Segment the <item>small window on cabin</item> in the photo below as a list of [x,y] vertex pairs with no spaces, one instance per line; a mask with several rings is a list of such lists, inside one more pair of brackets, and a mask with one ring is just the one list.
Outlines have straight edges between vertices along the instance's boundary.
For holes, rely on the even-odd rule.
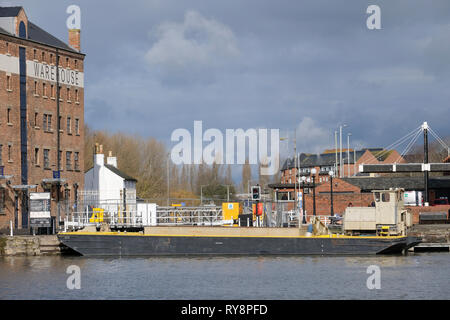
[[380,202],[380,193],[379,192],[375,192],[374,197],[375,195],[375,200],[376,202]]
[[388,193],[382,193],[382,202],[389,202],[390,200],[390,194]]

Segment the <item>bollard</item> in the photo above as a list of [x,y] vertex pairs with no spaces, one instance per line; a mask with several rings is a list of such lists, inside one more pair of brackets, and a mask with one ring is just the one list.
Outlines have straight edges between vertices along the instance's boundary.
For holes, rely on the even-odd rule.
[[13,237],[13,227],[12,229],[13,223],[12,225],[12,220],[10,220],[10,236]]

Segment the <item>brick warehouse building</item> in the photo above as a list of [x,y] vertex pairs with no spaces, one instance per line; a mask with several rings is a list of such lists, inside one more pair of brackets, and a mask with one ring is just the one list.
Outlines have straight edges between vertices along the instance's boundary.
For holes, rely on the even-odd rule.
[[69,46],[31,22],[22,7],[0,7],[0,230],[8,228],[11,220],[15,229],[29,229],[29,192],[51,192],[51,215],[61,221],[66,211],[58,208],[57,202],[62,203],[76,200],[77,189],[84,188],[84,77],[83,68],[85,55],[80,52],[80,30],[69,30]]

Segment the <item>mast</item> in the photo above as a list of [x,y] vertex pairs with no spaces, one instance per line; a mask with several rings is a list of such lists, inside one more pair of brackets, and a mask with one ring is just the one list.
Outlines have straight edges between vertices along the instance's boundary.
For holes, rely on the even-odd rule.
[[429,163],[428,154],[428,126],[427,122],[424,122],[422,126],[423,131],[424,135],[424,162],[425,166],[424,171],[424,190],[425,188],[424,195],[424,205],[427,206],[429,205],[428,183],[429,177],[429,173],[425,165]]

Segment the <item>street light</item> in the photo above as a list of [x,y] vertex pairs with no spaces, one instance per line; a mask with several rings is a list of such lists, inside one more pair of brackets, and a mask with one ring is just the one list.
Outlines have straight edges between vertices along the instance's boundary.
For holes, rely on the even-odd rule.
[[316,216],[316,200],[315,187],[316,189],[315,180],[315,176],[317,172],[317,171],[314,167],[311,171],[312,176],[313,190],[313,215]]
[[348,146],[347,150],[348,164],[348,177],[350,177],[350,137],[352,134],[353,133],[348,133],[347,136],[347,148]]
[[347,123],[342,125],[340,125],[340,159],[339,166],[340,164],[339,173],[339,177],[343,177],[342,170],[343,161],[342,156],[342,132],[343,128],[348,127]]
[[170,153],[168,153],[167,156],[167,206],[170,206],[170,174],[169,167]]
[[305,198],[304,194],[305,194],[304,190],[304,186],[306,182],[306,176],[302,176],[301,178],[302,182],[302,207],[303,219],[302,223],[305,224],[306,224],[306,217],[305,202]]
[[330,207],[331,212],[331,216],[334,216],[333,201],[333,178],[334,172],[332,171],[329,172],[330,179],[331,195],[331,209]]

